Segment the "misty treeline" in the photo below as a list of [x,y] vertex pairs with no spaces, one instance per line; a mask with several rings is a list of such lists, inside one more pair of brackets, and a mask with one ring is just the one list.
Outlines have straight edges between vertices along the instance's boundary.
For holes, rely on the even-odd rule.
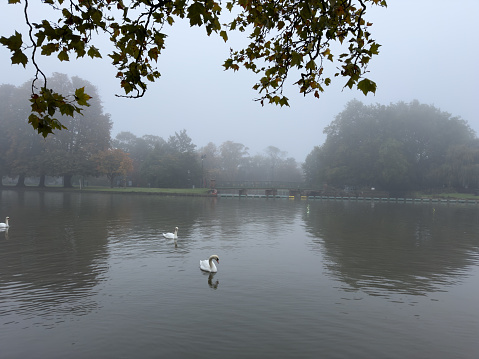
[[69,129],[56,132],[45,139],[37,134],[27,122],[28,116],[31,110],[27,99],[31,89],[31,81],[19,87],[11,85],[0,85],[0,154],[0,184],[2,186],[4,177],[17,178],[16,186],[24,186],[26,178],[39,178],[38,186],[45,186],[46,177],[62,177],[64,187],[70,187],[80,179],[89,179],[89,183],[102,183],[94,178],[106,178],[111,186],[118,184],[146,187],[205,187],[209,185],[209,179],[220,181],[230,180],[279,181],[302,181],[302,172],[295,159],[287,157],[285,152],[273,146],[268,147],[263,154],[251,156],[243,144],[227,141],[219,146],[211,143],[199,150],[184,129],[165,140],[160,136],[148,135],[138,137],[129,132],[120,132],[115,139],[111,137],[112,122],[109,115],[104,113],[96,88],[90,83],[77,77],[70,78],[65,74],[54,73],[48,83],[66,92],[82,86],[92,95],[91,106],[84,109],[83,115],[63,116],[59,121]]
[[93,95],[90,106],[83,110],[84,116],[75,115],[74,117],[65,116],[60,119],[63,125],[67,127],[69,131],[60,131],[55,135],[45,139],[37,134],[27,122],[28,117],[31,111],[28,99],[31,89],[31,81],[18,87],[4,84],[0,86],[0,178],[18,176],[17,186],[24,186],[25,178],[34,176],[40,178],[39,186],[44,186],[46,176],[62,176],[64,180],[64,186],[71,187],[73,175],[89,176],[98,174],[97,163],[92,160],[93,156],[109,148],[112,123],[108,115],[104,113],[95,87],[89,83],[77,77],[68,78],[65,74],[54,73],[49,81],[50,85],[69,91],[85,86]]
[[448,188],[462,192],[470,191],[479,188],[479,140],[466,121],[441,111],[433,106],[421,104],[417,101],[409,103],[400,102],[386,106],[377,104],[367,106],[353,99],[324,131],[327,137],[323,145],[315,147],[307,157],[303,166],[307,182],[325,187],[331,185],[337,188],[374,188],[391,191],[418,190],[434,190]]
[[305,178],[308,186],[324,188],[374,188],[391,191],[442,189],[446,187],[459,191],[467,191],[479,188],[479,140],[466,121],[419,102],[367,106],[356,100],[349,102],[324,131],[327,136],[325,143],[312,149],[301,169],[295,159],[287,157],[287,153],[273,146],[266,147],[262,154],[250,155],[246,145],[230,141],[218,145],[211,143],[198,149],[184,129],[165,139],[154,135],[137,136],[129,132],[121,132],[115,138],[111,137],[112,122],[109,115],[104,113],[96,88],[85,80],[56,73],[50,79],[50,84],[67,92],[82,86],[92,95],[91,106],[84,109],[83,115],[66,116],[59,119],[69,130],[58,131],[45,139],[34,131],[27,121],[30,110],[27,98],[31,90],[31,81],[19,87],[0,84],[0,178],[15,178],[17,186],[24,186],[26,178],[36,178],[38,186],[44,186],[46,177],[63,178],[63,186],[68,187],[81,178],[100,184],[107,182],[111,185],[128,185],[144,187],[209,187],[209,180],[214,178],[218,182],[235,181],[259,181],[302,182]]
[[184,130],[170,137],[167,141],[157,136],[147,135],[138,137],[129,132],[120,132],[112,142],[114,147],[128,153],[134,164],[134,170],[130,177],[134,184],[139,186],[168,187],[187,187],[194,186],[209,187],[209,179],[215,179],[217,183],[228,181],[269,181],[298,182],[302,181],[302,173],[299,166],[294,158],[288,158],[285,152],[271,145],[265,149],[264,154],[250,155],[245,145],[231,141],[227,141],[218,146],[211,142],[198,150]]

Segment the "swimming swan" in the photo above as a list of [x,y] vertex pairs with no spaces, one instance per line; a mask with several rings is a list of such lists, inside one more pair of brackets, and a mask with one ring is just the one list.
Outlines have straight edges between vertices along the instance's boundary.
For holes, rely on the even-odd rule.
[[175,227],[175,229],[174,233],[163,233],[164,238],[171,239],[177,239],[177,237],[178,227]]
[[8,228],[9,226],[9,219],[8,215],[5,219],[5,223],[0,223],[0,228]]
[[217,272],[217,268],[214,263],[213,260],[216,260],[219,264],[219,257],[216,255],[211,255],[208,260],[200,260],[200,269],[204,271],[211,272]]

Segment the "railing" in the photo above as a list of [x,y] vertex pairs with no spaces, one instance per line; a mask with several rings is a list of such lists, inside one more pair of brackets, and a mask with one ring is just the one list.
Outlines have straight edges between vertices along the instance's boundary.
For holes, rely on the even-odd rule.
[[299,182],[293,182],[271,181],[216,181],[216,188],[227,189],[289,189],[300,189],[308,187],[305,183]]

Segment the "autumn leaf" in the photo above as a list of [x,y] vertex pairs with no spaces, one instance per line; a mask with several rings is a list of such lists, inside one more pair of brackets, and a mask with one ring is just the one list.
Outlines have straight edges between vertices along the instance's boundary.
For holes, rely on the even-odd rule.
[[360,90],[366,95],[370,92],[375,93],[376,91],[376,83],[366,78],[366,79],[361,80],[357,85],[357,88]]
[[79,106],[89,106],[88,101],[89,100],[91,99],[91,96],[90,96],[84,92],[84,87],[83,87],[75,90],[75,98]]

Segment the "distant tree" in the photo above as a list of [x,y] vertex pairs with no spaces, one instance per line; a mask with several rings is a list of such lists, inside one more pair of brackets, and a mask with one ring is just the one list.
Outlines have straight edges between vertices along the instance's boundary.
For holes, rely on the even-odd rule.
[[252,181],[264,181],[287,182],[302,182],[303,178],[300,167],[294,158],[287,158],[287,153],[274,146],[269,146],[264,150],[264,154],[258,154],[245,161],[246,164],[242,166],[244,179]]
[[205,182],[206,181],[205,185],[209,188],[208,180],[217,179],[221,171],[221,160],[218,147],[214,143],[210,142],[207,145],[201,148],[197,151],[199,156],[202,163],[202,176]]
[[296,161],[293,157],[288,157],[284,159],[277,165],[276,170],[275,177],[277,181],[288,182],[304,182],[304,174],[300,165]]
[[[163,187],[182,188],[200,184],[201,171],[199,159],[195,150],[196,145],[192,143],[192,139],[187,135],[186,130],[182,130],[181,132],[169,137],[167,142],[154,136],[143,136],[142,140],[147,144],[148,149],[147,154],[143,159],[140,170],[140,175],[143,181],[146,181],[147,185],[155,187]],[[148,145],[147,139],[150,141]]]
[[194,153],[196,146],[192,143],[192,139],[188,136],[184,128],[180,133],[175,132],[175,136],[170,136],[167,143],[168,150],[174,153]]
[[134,186],[142,186],[146,187],[152,180],[147,178],[152,174],[149,167],[149,162],[154,151],[159,151],[166,148],[166,142],[162,137],[150,135],[145,135],[142,137],[138,137],[130,132],[120,132],[112,142],[112,147],[120,149],[129,154],[129,155],[133,162],[133,171],[130,175]]
[[275,177],[276,172],[278,169],[279,162],[283,160],[286,157],[287,153],[274,146],[268,146],[265,151],[267,153],[270,164],[271,172],[271,179],[273,182],[276,178]]
[[[107,0],[73,1],[55,0],[44,1],[41,6],[49,6],[52,16],[32,25],[30,19],[29,0],[23,0],[23,10],[25,22],[30,29],[26,42],[20,32],[0,37],[0,43],[11,51],[11,64],[21,64],[25,67],[29,61],[34,64],[35,74],[32,90],[32,113],[28,120],[36,130],[45,136],[57,129],[64,128],[65,123],[54,119],[57,111],[64,115],[79,114],[90,99],[81,86],[67,93],[47,84],[47,79],[38,64],[38,57],[55,55],[59,61],[69,61],[70,56],[98,58],[102,57],[100,47],[102,40],[92,34],[104,33],[114,49],[108,55],[117,69],[116,75],[126,96],[141,97],[147,89],[146,81],[154,81],[161,76],[155,65],[165,46],[168,25],[173,25],[177,19],[187,18],[191,26],[203,26],[208,36],[217,32],[226,42],[231,31],[249,32],[249,43],[244,49],[233,50],[223,66],[235,71],[242,67],[256,73],[259,78],[253,88],[260,93],[258,100],[288,106],[288,99],[283,94],[283,87],[288,77],[295,76],[294,83],[302,94],[313,93],[317,98],[331,82],[331,77],[326,70],[328,61],[337,71],[332,75],[345,78],[347,87],[356,87],[365,94],[376,91],[376,84],[365,76],[370,59],[379,53],[379,44],[372,38],[370,30],[371,24],[366,18],[366,10],[374,5],[386,7],[386,0],[314,1],[255,1],[232,0],[224,3],[214,1],[159,1],[134,0],[126,3],[122,0]],[[226,10],[231,12],[226,23],[222,25],[220,19]],[[18,4],[21,0],[10,0],[9,4]]]
[[89,92],[95,95],[91,102],[91,106],[86,109],[83,116],[77,115],[72,117],[66,116],[60,118],[69,131],[59,131],[47,139],[46,144],[50,161],[48,171],[52,175],[64,176],[64,187],[72,187],[72,175],[80,175],[84,176],[97,175],[95,162],[90,161],[92,155],[109,148],[110,144],[110,133],[112,124],[108,114],[103,113],[103,108],[95,87],[88,82],[77,77],[70,78],[64,74],[55,73],[51,80],[52,84],[67,90],[80,86],[88,88]]
[[12,118],[15,112],[14,108],[15,98],[18,89],[12,85],[2,84],[4,85],[0,85],[0,97],[3,101],[0,101],[0,155],[0,186],[4,185],[3,184],[2,180],[4,176],[11,174],[11,162],[7,159],[7,154],[12,145],[11,140],[12,140],[11,135],[13,131],[12,127],[13,123]]
[[449,188],[453,188],[458,191],[463,191],[468,189],[475,190],[479,187],[479,140],[477,139],[468,143],[449,147],[446,157],[444,165],[438,170],[437,177],[441,178],[445,178],[444,184]]
[[123,151],[119,149],[108,149],[99,152],[95,154],[91,159],[96,162],[98,172],[106,176],[110,183],[110,187],[114,188],[113,187],[115,178],[120,177],[124,178],[133,171],[133,161],[129,158],[128,154]]
[[116,137],[112,141],[112,146],[115,148],[120,149],[125,152],[130,154],[134,153],[136,145],[137,145],[138,137],[132,133],[127,131],[123,131],[123,132],[118,133]]
[[434,107],[414,101],[408,104],[402,102],[386,106],[376,105],[366,106],[355,100],[348,103],[346,107],[324,131],[328,137],[322,147],[316,147],[308,156],[303,167],[309,180],[318,184],[327,183],[339,186],[371,186],[388,189],[420,189],[437,186],[445,181],[438,170],[444,166],[447,155],[452,147],[467,144],[475,138],[475,134],[466,122]]
[[305,182],[311,185],[315,185],[320,184],[322,179],[321,176],[321,169],[323,169],[323,165],[321,155],[322,154],[321,147],[315,146],[311,152],[307,156],[302,166],[303,172],[304,170]]
[[240,174],[244,173],[243,170],[247,166],[250,159],[249,157],[248,148],[242,144],[231,141],[226,141],[220,145],[219,149],[222,163],[221,164],[221,175],[222,179],[227,181],[238,180],[244,180],[245,178]]
[[302,171],[294,158],[287,158],[287,153],[274,146],[270,146],[265,149],[264,154],[258,154],[254,156],[250,156],[248,152],[248,148],[242,144],[231,141],[226,141],[218,148],[215,144],[211,143],[197,151],[199,155],[205,155],[204,161],[205,169],[208,178],[214,178],[220,182],[225,181],[269,181],[298,182],[302,181]]
[[162,173],[161,180],[162,186],[167,187],[190,187],[193,185],[200,185],[198,181],[200,177],[200,168],[198,156],[195,151],[196,145],[193,143],[191,138],[187,134],[185,129],[174,135],[169,137],[166,148],[167,148],[167,154],[163,160],[163,166],[164,172]]
[[27,122],[27,118],[29,113],[29,108],[26,97],[30,90],[28,85],[17,87],[9,85],[4,85],[0,88],[7,91],[2,93],[2,100],[0,122],[2,137],[2,157],[0,167],[3,167],[3,171],[14,177],[18,175],[17,186],[21,187],[25,186],[24,179],[28,176],[40,175],[41,170],[41,156],[44,150],[44,143],[42,138],[38,136],[32,128]]

